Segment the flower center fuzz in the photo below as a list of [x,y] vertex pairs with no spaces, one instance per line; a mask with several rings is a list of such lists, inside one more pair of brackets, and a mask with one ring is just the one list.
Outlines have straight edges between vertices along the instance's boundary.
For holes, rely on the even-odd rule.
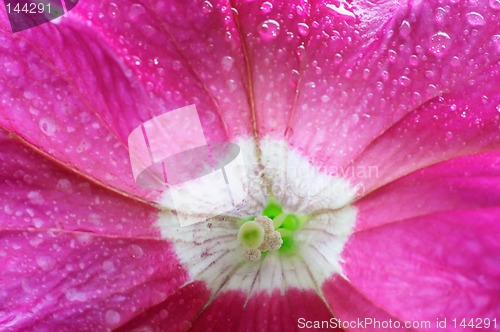
[[261,256],[271,251],[277,251],[281,253],[291,254],[295,252],[295,239],[294,241],[295,231],[308,219],[305,217],[300,217],[294,214],[284,213],[282,207],[274,198],[270,198],[264,208],[261,216],[254,216],[246,218],[240,221],[241,225],[238,232],[238,240],[245,249],[244,256],[247,261],[256,261],[260,260]]

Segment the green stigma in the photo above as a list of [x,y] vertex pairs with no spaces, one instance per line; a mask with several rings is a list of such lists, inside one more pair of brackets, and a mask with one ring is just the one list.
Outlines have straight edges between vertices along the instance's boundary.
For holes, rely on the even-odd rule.
[[253,249],[257,249],[261,245],[264,240],[265,232],[264,228],[258,223],[255,221],[246,221],[240,228],[238,234],[238,239],[245,247]]
[[244,218],[239,221],[240,228],[238,234],[238,239],[246,249],[244,257],[250,261],[256,261],[260,260],[261,255],[271,251],[277,251],[283,254],[294,254],[296,251],[295,232],[301,228],[302,224],[308,220],[307,216],[302,216],[284,212],[281,206],[272,196],[265,205],[261,216],[252,216]]

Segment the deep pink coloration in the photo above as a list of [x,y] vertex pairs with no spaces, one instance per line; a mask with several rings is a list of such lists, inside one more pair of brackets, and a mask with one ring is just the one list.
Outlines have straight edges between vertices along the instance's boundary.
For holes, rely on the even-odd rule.
[[[500,10],[494,1],[277,1],[261,11],[262,1],[150,1],[140,3],[83,1],[61,21],[12,35],[4,10],[0,16],[0,330],[92,331],[118,328],[123,331],[146,328],[157,331],[206,330],[296,330],[298,318],[313,320],[372,318],[400,321],[496,317],[500,329],[500,88]],[[156,223],[160,192],[137,187],[131,174],[126,144],[128,134],[142,122],[170,110],[196,103],[208,142],[256,138],[284,139],[311,163],[328,173],[377,166],[377,177],[363,177],[347,171],[345,178],[366,188],[366,194],[353,204],[358,210],[356,226],[343,252],[344,276],[333,275],[316,289],[285,288],[247,295],[246,290],[213,294],[204,281],[192,280],[171,243],[162,239]]]

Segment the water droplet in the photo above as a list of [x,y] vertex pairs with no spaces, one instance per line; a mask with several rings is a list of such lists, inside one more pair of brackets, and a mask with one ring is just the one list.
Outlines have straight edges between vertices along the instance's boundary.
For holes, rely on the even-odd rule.
[[132,61],[136,66],[140,66],[141,64],[142,63],[140,58],[135,56],[133,58],[132,56]]
[[342,55],[337,53],[337,54],[334,55],[334,62],[335,64],[339,64],[341,63],[343,59]]
[[81,153],[89,150],[91,146],[90,142],[88,140],[84,139],[80,142],[80,143],[76,150],[79,153]]
[[102,264],[103,271],[104,270],[108,272],[116,270],[115,269],[114,263],[113,262],[108,260],[109,261],[104,261]]
[[54,258],[53,258],[49,256],[40,256],[36,258],[36,262],[39,267],[44,271],[49,271],[53,269],[55,265],[56,262],[55,262]]
[[371,73],[369,69],[367,68],[366,67],[363,71],[362,77],[366,80],[367,79],[370,77],[370,73]]
[[229,92],[233,92],[236,91],[237,87],[237,82],[235,80],[231,79],[229,79],[226,83],[226,84],[228,88]]
[[121,317],[119,313],[117,311],[113,310],[107,310],[105,313],[105,321],[108,325],[113,326],[118,324],[119,322],[120,324]]
[[27,195],[28,199],[32,204],[39,205],[44,203],[44,200],[40,192],[38,191],[30,191]]
[[356,19],[356,17],[354,13],[349,9],[348,10],[343,2],[340,2],[340,3],[339,7],[333,4],[327,4],[326,7],[330,9],[336,14],[340,16],[342,16],[343,19]]
[[221,62],[222,68],[226,71],[230,71],[234,63],[234,59],[230,56],[226,56],[222,58]]
[[434,55],[438,57],[442,57],[446,53],[448,49],[451,44],[451,39],[449,35],[447,33],[443,32],[438,32],[431,37],[429,47],[430,52],[434,54]]
[[42,118],[39,122],[39,126],[43,133],[48,136],[54,136],[54,135],[56,131],[56,126],[54,122],[50,119],[46,118]]
[[354,124],[357,124],[359,121],[359,116],[357,114],[353,114],[351,117]]
[[42,219],[34,218],[33,220],[33,224],[36,228],[40,228],[42,227],[44,223]]
[[112,2],[110,2],[108,8],[108,12],[111,17],[114,18],[116,17],[119,11],[118,5]]
[[495,35],[493,36],[492,37],[492,41],[496,49],[496,50],[500,52],[500,35]]
[[259,33],[262,39],[267,40],[271,40],[276,38],[279,34],[280,30],[280,26],[278,22],[274,20],[266,20],[261,24],[259,29]]
[[500,0],[490,0],[489,3],[489,4],[491,8],[496,10],[500,10]]
[[330,101],[330,97],[327,95],[322,95],[321,97],[321,101],[324,103],[326,103]]
[[397,55],[396,51],[392,50],[389,50],[388,53],[388,58],[389,62],[394,63],[396,60]]
[[426,94],[427,98],[431,98],[435,97],[438,93],[437,87],[433,84],[429,84],[426,90]]
[[401,76],[399,79],[399,83],[400,85],[405,87],[411,84],[411,80],[407,77],[405,76]]
[[139,245],[133,244],[128,247],[128,249],[129,253],[133,256],[131,257],[138,259],[144,256],[144,252],[142,248]]
[[486,22],[483,16],[480,14],[476,12],[471,12],[466,14],[466,19],[469,24],[473,26],[482,26],[486,24]]
[[296,53],[299,58],[299,59],[303,59],[302,58],[305,53],[305,46],[303,45],[301,45],[297,47],[296,52]]
[[135,20],[140,16],[145,13],[145,10],[143,6],[139,4],[135,3],[136,4],[132,4],[129,11],[129,17],[131,20]]
[[415,55],[411,55],[409,59],[409,62],[411,66],[417,66],[418,64],[418,57]]
[[307,36],[309,33],[309,26],[305,23],[298,23],[298,31],[301,36]]
[[349,79],[349,77],[350,79],[353,73],[353,70],[351,69],[347,69],[345,73],[345,77]]
[[446,12],[446,10],[444,8],[440,7],[439,6],[436,10],[435,14],[435,18],[436,22],[440,23],[444,20]]
[[213,6],[211,2],[209,1],[205,1],[202,6],[202,11],[207,14],[212,12],[213,10]]
[[267,1],[265,2],[263,2],[260,8],[263,13],[266,14],[270,13],[271,12],[273,8],[273,4],[271,2]]
[[453,67],[457,67],[460,66],[460,58],[458,56],[454,56],[451,60],[451,64]]
[[401,25],[399,30],[400,34],[403,38],[408,38],[410,34],[411,30],[411,26],[409,22],[405,20],[404,20]]
[[446,139],[450,139],[453,138],[453,133],[448,131],[446,134]]

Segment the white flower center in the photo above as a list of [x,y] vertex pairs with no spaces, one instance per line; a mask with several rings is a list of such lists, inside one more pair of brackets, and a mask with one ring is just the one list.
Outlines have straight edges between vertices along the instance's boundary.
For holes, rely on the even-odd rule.
[[[262,154],[260,171],[250,170],[249,175],[250,185],[248,199],[235,210],[203,222],[180,228],[177,218],[170,212],[160,212],[158,222],[163,237],[173,243],[180,261],[190,274],[192,280],[203,280],[214,293],[236,288],[248,291],[249,297],[253,291],[293,288],[318,290],[324,280],[337,273],[342,274],[341,264],[341,252],[353,229],[356,217],[356,209],[350,205],[356,194],[355,190],[346,179],[321,173],[302,156],[284,141],[265,139],[259,143]],[[238,237],[241,225],[238,221],[249,216],[260,216],[267,201],[270,196],[274,196],[285,212],[307,215],[309,219],[294,232],[294,253],[284,253],[274,250],[268,250],[261,258],[256,251],[263,243],[254,244],[255,248],[244,247]],[[256,165],[253,140],[249,139],[238,142],[247,165]],[[260,241],[256,232],[256,243]]]

